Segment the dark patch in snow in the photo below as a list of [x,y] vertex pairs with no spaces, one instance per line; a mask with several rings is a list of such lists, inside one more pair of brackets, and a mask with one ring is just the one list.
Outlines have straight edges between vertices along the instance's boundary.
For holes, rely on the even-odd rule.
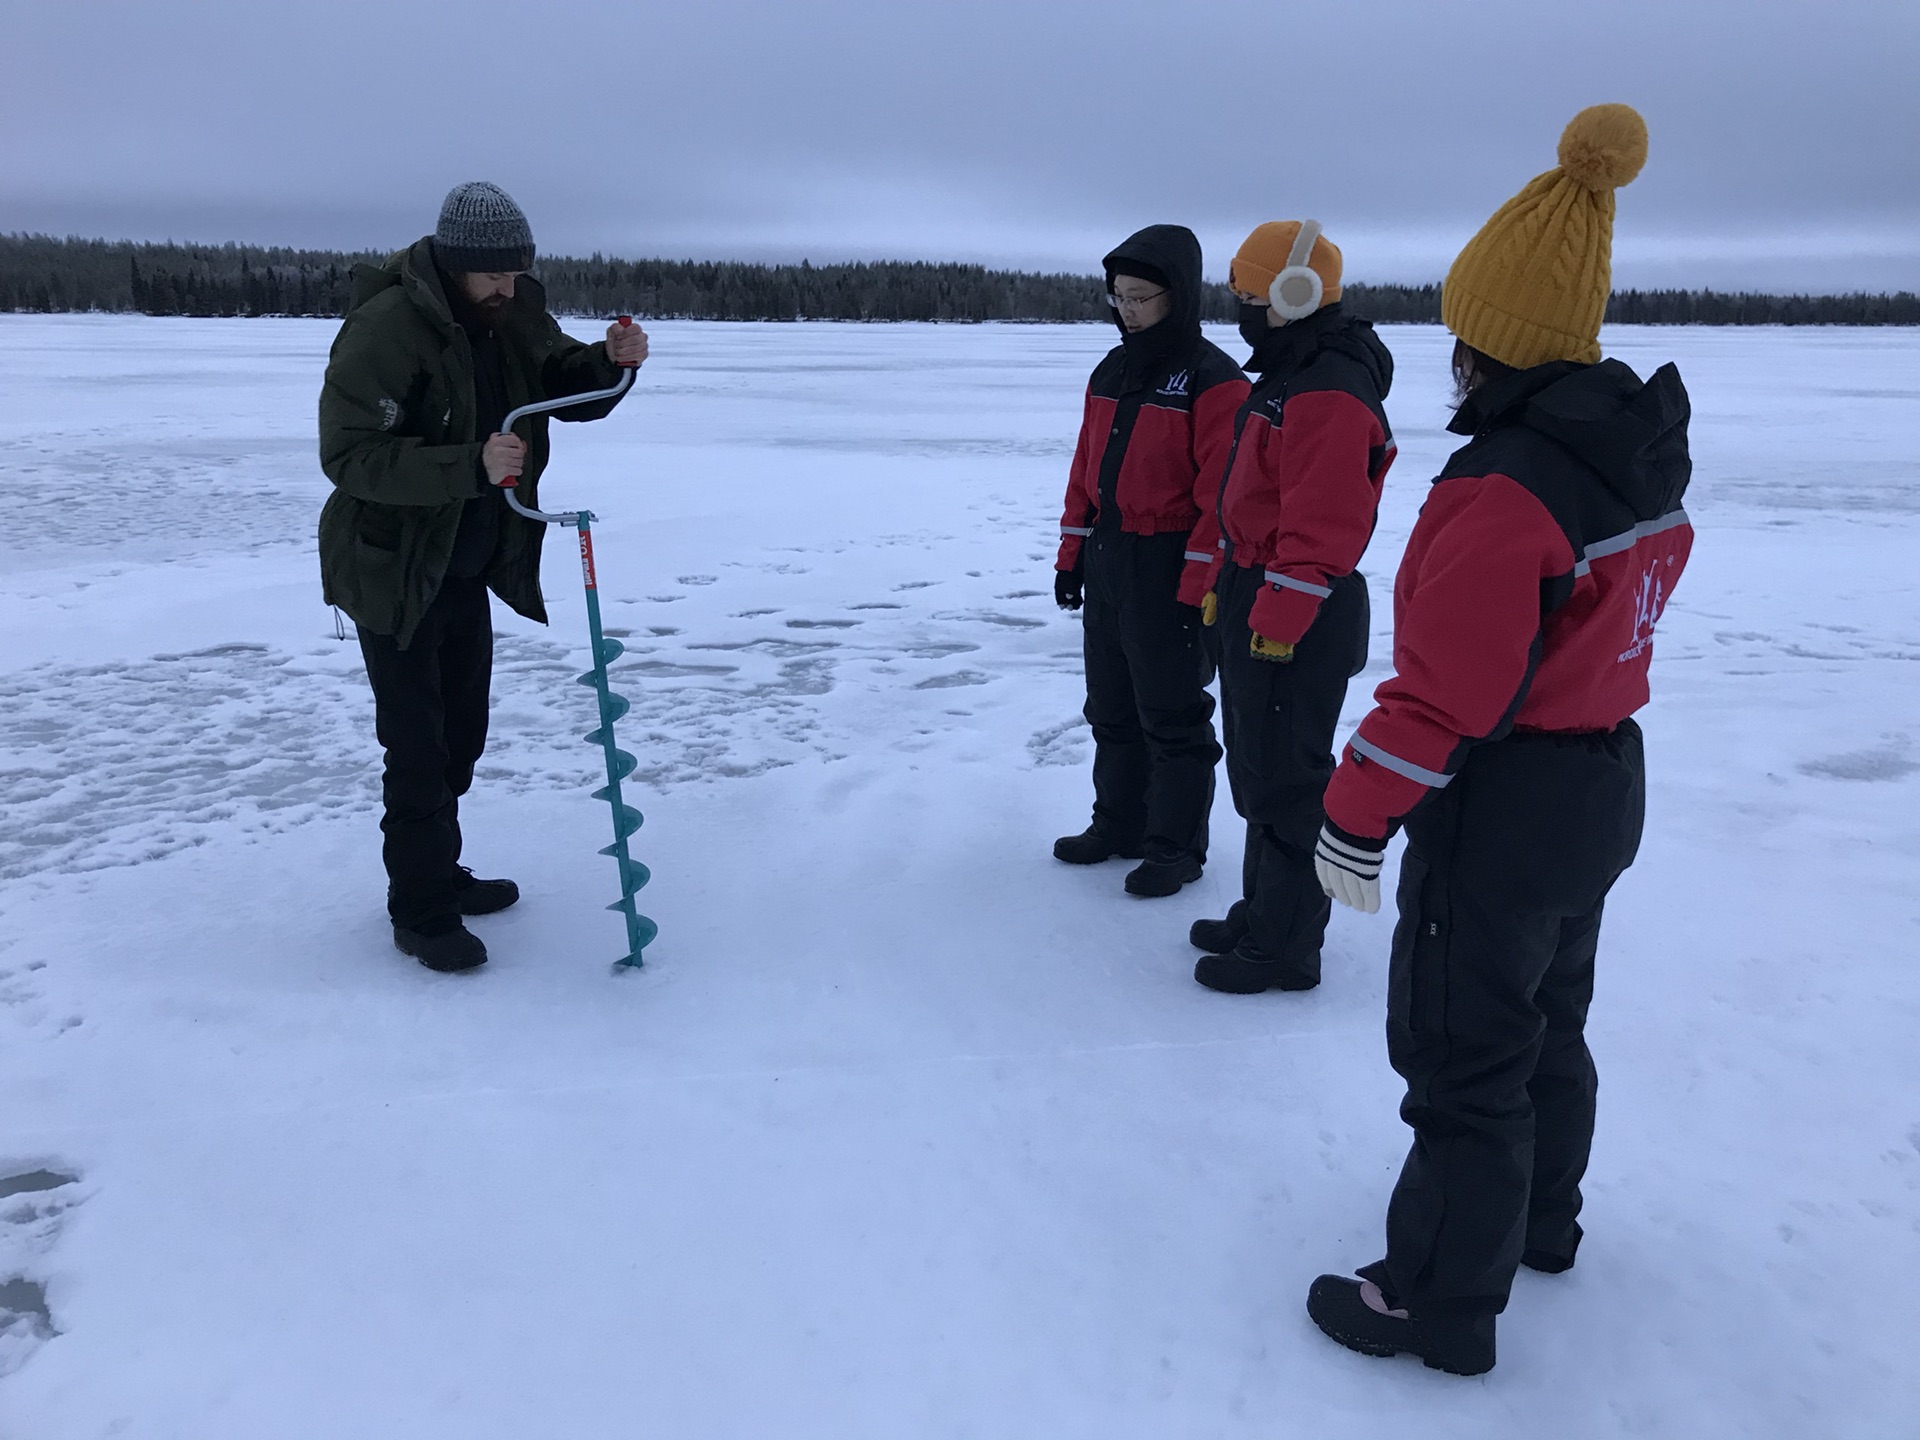
[[1903,747],[1889,747],[1857,751],[1804,762],[1797,767],[1801,773],[1812,777],[1865,782],[1898,780],[1920,770],[1920,762],[1907,757]]
[[948,612],[937,614],[934,618],[942,620],[982,623],[1013,629],[1034,629],[1043,627],[1046,621],[1024,616],[1012,616],[990,611],[973,611],[969,612]]
[[912,688],[916,690],[928,690],[980,685],[990,683],[993,677],[978,671],[964,670],[949,674],[932,677],[917,683]]
[[59,1333],[54,1327],[44,1285],[39,1282],[23,1278],[0,1281],[0,1335],[23,1323],[31,1337],[42,1341],[53,1338]]
[[42,1168],[0,1178],[0,1199],[8,1198],[17,1194],[45,1192],[76,1183],[77,1176]]

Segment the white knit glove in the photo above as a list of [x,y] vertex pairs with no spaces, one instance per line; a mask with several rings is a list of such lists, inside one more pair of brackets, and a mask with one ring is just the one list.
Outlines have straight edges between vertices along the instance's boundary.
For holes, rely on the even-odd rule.
[[[1325,893],[1334,900],[1363,913],[1376,913],[1380,907],[1380,876],[1384,855],[1385,841],[1369,842],[1339,835],[1329,825],[1322,828],[1315,850],[1315,871]],[[1366,848],[1377,843],[1380,848]]]

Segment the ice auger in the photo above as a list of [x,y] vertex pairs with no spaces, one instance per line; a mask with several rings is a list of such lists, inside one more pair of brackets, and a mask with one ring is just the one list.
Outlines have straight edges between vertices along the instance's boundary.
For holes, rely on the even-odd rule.
[[[625,651],[621,641],[603,635],[590,526],[595,516],[589,511],[549,513],[522,506],[514,492],[518,476],[501,482],[507,504],[519,515],[544,523],[577,529],[593,660],[592,670],[577,677],[577,682],[595,689],[600,724],[583,739],[602,748],[608,782],[592,796],[607,801],[612,808],[614,841],[598,853],[614,857],[620,872],[621,899],[606,908],[625,915],[630,952],[615,967],[640,967],[643,949],[659,934],[655,921],[637,912],[635,895],[651,879],[649,868],[629,855],[629,838],[644,824],[642,812],[622,800],[621,781],[637,767],[635,755],[617,748],[613,724],[631,708],[627,699],[610,689],[608,665]],[[636,371],[630,366],[615,387],[528,404],[511,411],[502,421],[501,433],[509,433],[520,418],[620,396],[631,387]],[[628,315],[617,318],[622,327],[632,322]]]

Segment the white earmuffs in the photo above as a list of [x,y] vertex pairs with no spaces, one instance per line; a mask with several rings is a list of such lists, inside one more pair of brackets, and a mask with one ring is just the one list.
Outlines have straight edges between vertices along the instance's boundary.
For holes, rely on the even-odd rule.
[[1319,274],[1307,265],[1314,246],[1322,232],[1322,226],[1316,220],[1304,220],[1289,254],[1287,263],[1271,284],[1268,297],[1274,313],[1286,320],[1297,320],[1313,314],[1320,306],[1324,293],[1324,284]]

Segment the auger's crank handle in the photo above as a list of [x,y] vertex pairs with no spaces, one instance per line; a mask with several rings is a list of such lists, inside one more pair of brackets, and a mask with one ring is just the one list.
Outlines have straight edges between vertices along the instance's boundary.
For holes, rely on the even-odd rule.
[[[637,372],[637,365],[624,365],[621,380],[610,388],[566,396],[551,400],[530,403],[512,410],[502,421],[499,434],[511,433],[514,425],[524,417],[566,409],[579,405],[622,396],[630,389]],[[580,514],[585,514],[590,521],[596,518],[591,512],[550,513],[532,509],[521,504],[514,493],[519,476],[509,476],[498,484],[510,508],[524,517],[548,524],[577,526]],[[616,316],[618,324],[624,328],[632,325],[631,315]]]

